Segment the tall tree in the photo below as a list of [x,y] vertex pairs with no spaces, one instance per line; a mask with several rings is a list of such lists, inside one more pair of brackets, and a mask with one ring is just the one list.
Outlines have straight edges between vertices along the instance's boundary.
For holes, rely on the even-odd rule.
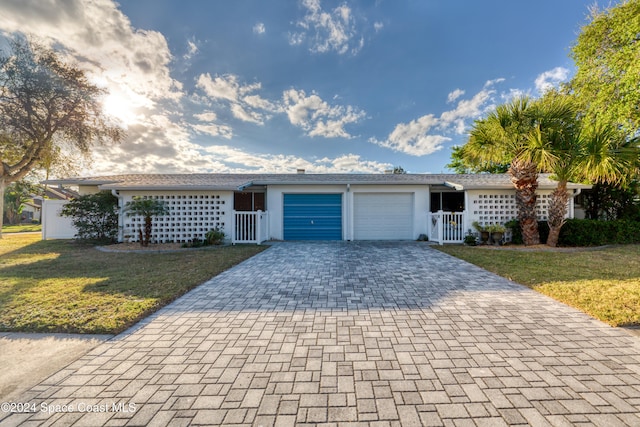
[[71,144],[80,156],[88,154],[93,143],[121,140],[124,131],[110,123],[104,114],[100,100],[105,91],[89,82],[84,72],[76,67],[62,61],[56,51],[20,37],[10,40],[10,51],[0,55],[0,205],[4,199],[3,195],[6,185],[19,180],[33,170],[43,166],[48,167],[62,144]]
[[576,72],[567,88],[575,95],[585,113],[586,119],[593,122],[597,120],[621,127],[630,135],[635,135],[640,128],[640,116],[639,112],[640,96],[640,0],[625,0],[606,10],[601,10],[595,7],[591,11],[590,22],[583,27],[572,49],[571,55],[575,62]]
[[575,119],[575,110],[565,97],[550,97],[534,101],[526,97],[519,97],[506,104],[500,105],[484,119],[476,121],[471,131],[469,140],[463,149],[464,160],[478,167],[504,162],[510,158],[509,174],[516,191],[516,202],[518,209],[518,218],[522,231],[523,240],[526,245],[540,244],[537,222],[536,204],[537,200],[538,173],[541,169],[540,162],[526,154],[534,140],[545,142],[553,136],[557,137],[563,132],[568,123]]
[[510,165],[508,171],[516,191],[516,202],[518,209],[518,217],[522,232],[523,240],[526,245],[539,244],[540,240],[538,230],[536,210],[536,194],[538,173],[535,164],[522,160],[518,157],[524,149],[528,134],[535,127],[530,114],[532,100],[527,97],[519,97],[506,104],[500,105],[484,119],[476,120],[471,130],[469,139],[463,150],[465,161],[478,167],[502,162],[506,159],[510,159]]
[[553,123],[546,123],[544,127],[538,126],[530,134],[520,158],[537,165],[538,170],[553,174],[558,182],[556,189],[551,194],[548,211],[549,234],[547,244],[553,247],[557,246],[560,230],[565,221],[568,202],[570,195],[567,186],[570,180],[600,183],[624,183],[639,155],[634,143],[626,138],[620,130],[608,124],[596,124],[583,118],[578,109],[574,97],[561,94],[555,91],[548,91],[544,97],[536,102],[536,108],[552,111]]

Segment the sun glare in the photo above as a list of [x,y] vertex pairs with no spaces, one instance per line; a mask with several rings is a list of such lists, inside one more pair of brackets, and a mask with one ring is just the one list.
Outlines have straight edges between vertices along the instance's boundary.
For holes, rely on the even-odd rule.
[[136,109],[132,102],[124,97],[110,93],[105,99],[103,103],[103,107],[105,114],[112,117],[127,126],[138,122],[138,116],[136,113]]

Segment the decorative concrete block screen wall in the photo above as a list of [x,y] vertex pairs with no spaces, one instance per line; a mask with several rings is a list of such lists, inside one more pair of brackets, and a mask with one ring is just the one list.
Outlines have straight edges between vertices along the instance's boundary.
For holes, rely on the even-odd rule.
[[[218,227],[228,234],[231,226],[231,219],[233,204],[233,192],[198,192],[190,191],[188,192],[160,192],[152,194],[146,193],[122,194],[124,203],[131,201],[134,196],[138,196],[160,200],[165,202],[169,209],[170,214],[153,220],[152,240],[161,243],[185,243],[191,241],[195,238],[203,239],[208,231]],[[123,218],[123,241],[138,242],[138,229],[144,229],[144,218],[139,216],[130,217],[125,214]]]
[[[478,221],[483,226],[494,224],[503,224],[517,217],[517,208],[515,196],[515,191],[507,190],[495,190],[491,191],[485,190],[468,190],[468,202],[469,224],[474,221]],[[548,219],[548,207],[551,191],[538,191],[537,210],[538,219],[543,221]]]

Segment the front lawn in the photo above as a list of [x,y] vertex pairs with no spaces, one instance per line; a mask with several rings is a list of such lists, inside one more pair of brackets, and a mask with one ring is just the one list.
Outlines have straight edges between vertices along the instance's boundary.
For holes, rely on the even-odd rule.
[[264,246],[244,245],[208,248],[204,250],[186,250],[174,253],[103,253],[89,245],[63,240],[41,241],[41,235],[7,234],[0,241],[0,331],[8,331],[116,334],[210,278],[265,249]]
[[2,229],[2,233],[10,233],[31,232],[38,232],[42,231],[42,224],[17,224],[15,225],[3,225]]
[[551,251],[527,251],[447,245],[434,247],[444,252],[479,266],[487,270],[524,285],[578,309],[613,326],[640,326],[640,245],[627,245],[591,250],[569,252]]

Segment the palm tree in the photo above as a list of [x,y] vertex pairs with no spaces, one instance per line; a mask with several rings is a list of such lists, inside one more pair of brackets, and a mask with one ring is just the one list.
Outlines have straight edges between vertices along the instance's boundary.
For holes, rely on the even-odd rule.
[[538,179],[538,173],[541,169],[539,160],[527,154],[535,140],[544,145],[549,138],[560,137],[567,128],[567,124],[572,122],[576,116],[573,104],[561,97],[547,97],[534,101],[527,97],[519,97],[506,104],[500,105],[484,119],[477,121],[471,131],[469,141],[464,147],[464,154],[473,164],[510,163],[508,171],[516,191],[516,202],[518,209],[518,217],[525,245],[540,244],[536,210]]
[[596,183],[623,184],[637,166],[639,150],[636,142],[624,137],[619,130],[609,125],[582,123],[575,120],[566,123],[565,129],[561,132],[549,135],[544,141],[540,138],[532,138],[524,156],[538,165],[540,169],[553,173],[558,181],[557,187],[551,195],[549,206],[549,233],[547,245],[553,247],[557,246],[559,235],[566,218],[569,195],[567,184],[570,180],[585,181]]
[[138,215],[143,217],[145,222],[144,233],[140,229],[139,232],[140,242],[142,246],[148,246],[151,238],[152,230],[152,220],[154,216],[162,216],[168,214],[169,210],[164,201],[138,197],[134,197],[134,199],[126,204],[124,210],[128,216],[134,216]]
[[618,129],[610,125],[586,121],[578,111],[574,97],[549,90],[536,104],[535,108],[539,108],[550,114],[538,114],[539,117],[547,117],[548,120],[537,127],[528,136],[526,145],[519,156],[520,160],[535,164],[540,171],[553,173],[558,181],[558,185],[551,195],[548,214],[548,222],[550,230],[547,245],[557,247],[560,230],[565,221],[569,196],[567,185],[570,180],[597,183],[623,184],[626,178],[638,164],[638,146],[636,141],[625,137]]
[[472,164],[481,166],[499,163],[510,163],[508,172],[511,176],[511,180],[516,190],[516,201],[518,209],[518,217],[525,245],[539,244],[539,238],[536,211],[537,168],[534,164],[518,157],[526,145],[527,135],[534,126],[529,113],[532,102],[528,97],[519,97],[506,104],[500,105],[484,119],[476,121],[470,133],[469,141],[463,148],[462,156]]

